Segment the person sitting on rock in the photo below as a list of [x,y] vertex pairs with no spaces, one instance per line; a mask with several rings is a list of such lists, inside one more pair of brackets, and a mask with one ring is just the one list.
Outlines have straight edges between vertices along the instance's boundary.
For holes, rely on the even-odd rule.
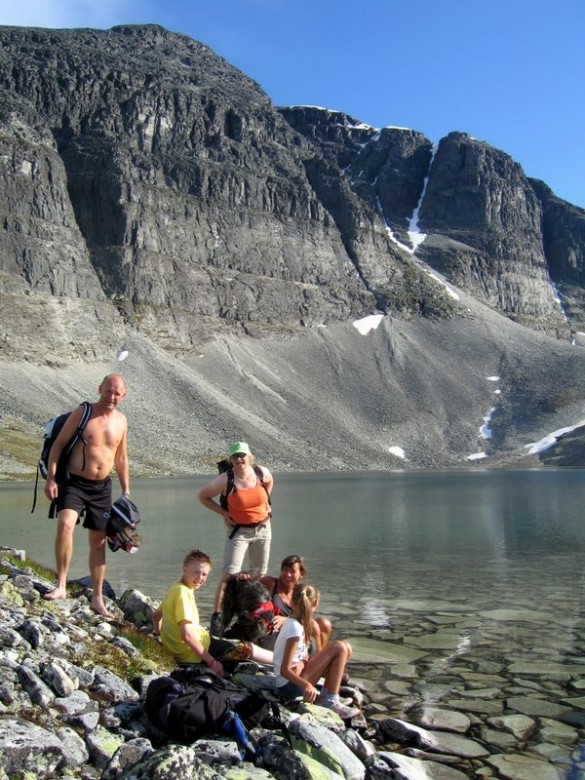
[[197,549],[192,549],[185,557],[182,567],[182,578],[172,585],[158,608],[152,613],[152,621],[155,633],[159,634],[163,644],[180,664],[193,664],[204,663],[219,676],[224,676],[223,663],[250,660],[263,664],[270,665],[273,659],[273,653],[252,643],[235,641],[213,637],[208,630],[200,625],[198,609],[196,605],[194,593],[205,584],[212,566],[210,556]]
[[[319,603],[319,593],[313,585],[306,583],[300,583],[295,586],[292,597],[293,609],[292,615],[286,619],[277,637],[274,652],[273,664],[276,677],[276,690],[283,698],[295,698],[302,696],[304,701],[317,704],[333,710],[343,719],[350,719],[360,713],[359,709],[349,707],[339,699],[339,691],[346,664],[352,654],[351,645],[345,640],[335,640],[309,658],[308,648],[313,628],[312,616]],[[324,676],[325,681],[319,693],[314,685]]]
[[[258,576],[259,580],[267,589],[271,597],[272,604],[278,609],[278,613],[272,621],[273,632],[259,640],[262,646],[272,649],[277,636],[285,621],[293,612],[292,594],[297,584],[307,576],[307,569],[304,559],[298,555],[288,555],[281,563],[280,574],[276,577],[269,575]],[[332,625],[329,619],[321,616],[316,618],[312,616],[312,622],[311,641],[309,649],[311,655],[327,646],[332,630]],[[246,573],[239,573],[237,577],[242,579],[252,576]]]

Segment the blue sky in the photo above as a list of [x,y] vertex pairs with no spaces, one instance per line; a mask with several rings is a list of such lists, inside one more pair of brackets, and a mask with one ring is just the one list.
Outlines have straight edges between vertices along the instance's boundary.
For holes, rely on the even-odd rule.
[[106,27],[126,23],[156,23],[199,40],[258,82],[276,105],[317,105],[345,112],[374,127],[393,125],[414,128],[435,142],[451,131],[463,131],[504,151],[522,165],[527,175],[544,180],[561,198],[585,208],[585,0],[418,0],[205,0],[0,0],[0,24],[51,27]]

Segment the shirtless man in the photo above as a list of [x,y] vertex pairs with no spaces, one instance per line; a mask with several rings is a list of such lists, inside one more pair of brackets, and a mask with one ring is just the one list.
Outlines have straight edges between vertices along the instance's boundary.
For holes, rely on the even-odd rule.
[[73,552],[73,532],[84,507],[85,511],[84,527],[89,529],[89,565],[93,589],[91,608],[97,613],[106,617],[110,616],[104,602],[102,592],[105,575],[106,529],[112,503],[111,469],[115,467],[123,494],[129,495],[129,472],[127,450],[127,419],[117,408],[126,395],[125,381],[121,376],[113,374],[105,377],[99,387],[99,400],[92,404],[91,416],[79,440],[75,445],[68,460],[69,479],[65,485],[58,485],[55,478],[58,461],[64,448],[74,435],[82,413],[81,406],[71,413],[51,448],[45,490],[46,497],[55,501],[58,513],[58,524],[55,545],[57,572],[57,586],[44,597],[49,600],[66,599],[67,576]]

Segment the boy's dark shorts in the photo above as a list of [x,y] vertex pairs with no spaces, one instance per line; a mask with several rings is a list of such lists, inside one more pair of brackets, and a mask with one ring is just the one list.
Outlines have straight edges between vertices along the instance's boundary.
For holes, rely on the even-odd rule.
[[250,643],[243,641],[231,641],[214,637],[211,637],[211,642],[209,648],[209,653],[216,659],[223,663],[227,661],[234,662],[240,662],[248,660],[251,656],[252,650]]
[[83,527],[93,530],[105,531],[109,520],[112,503],[112,481],[110,476],[103,480],[91,480],[75,475],[70,475],[66,484],[59,486],[59,493],[56,504],[57,511],[64,509],[71,509],[78,513],[78,524],[80,519],[84,515]]

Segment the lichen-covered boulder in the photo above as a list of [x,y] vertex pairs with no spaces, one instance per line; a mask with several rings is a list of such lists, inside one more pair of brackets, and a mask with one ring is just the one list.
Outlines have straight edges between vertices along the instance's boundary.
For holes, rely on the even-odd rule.
[[73,728],[66,726],[58,729],[57,733],[63,745],[64,765],[70,768],[74,768],[80,766],[88,761],[89,757],[89,752],[84,741]]
[[143,759],[119,776],[119,780],[179,780],[221,780],[222,776],[210,767],[199,760],[191,747],[179,745],[168,745]]
[[127,589],[122,595],[117,603],[124,613],[126,619],[139,628],[152,626],[152,614],[157,604],[151,599],[138,590],[132,589]]
[[2,720],[2,727],[0,731],[0,765],[9,777],[14,775],[18,772],[34,772],[34,776],[38,778],[46,778],[54,776],[55,769],[63,762],[63,745],[58,736],[41,727],[18,718],[7,718]]
[[102,770],[106,767],[120,747],[124,744],[124,738],[105,729],[100,727],[89,733],[86,739],[87,744],[93,764]]
[[333,771],[339,776],[344,777],[348,780],[362,780],[365,776],[365,766],[351,751],[344,743],[337,734],[321,725],[300,718],[291,722],[288,727],[289,732],[294,748],[299,752],[309,756]]
[[98,694],[104,699],[114,702],[133,702],[138,701],[139,697],[138,693],[126,682],[109,670],[103,667],[97,666],[94,669],[95,675],[91,690]]
[[136,738],[122,744],[115,753],[102,774],[102,780],[116,780],[126,771],[134,767],[137,763],[151,755],[155,752],[149,740],[144,738]]

